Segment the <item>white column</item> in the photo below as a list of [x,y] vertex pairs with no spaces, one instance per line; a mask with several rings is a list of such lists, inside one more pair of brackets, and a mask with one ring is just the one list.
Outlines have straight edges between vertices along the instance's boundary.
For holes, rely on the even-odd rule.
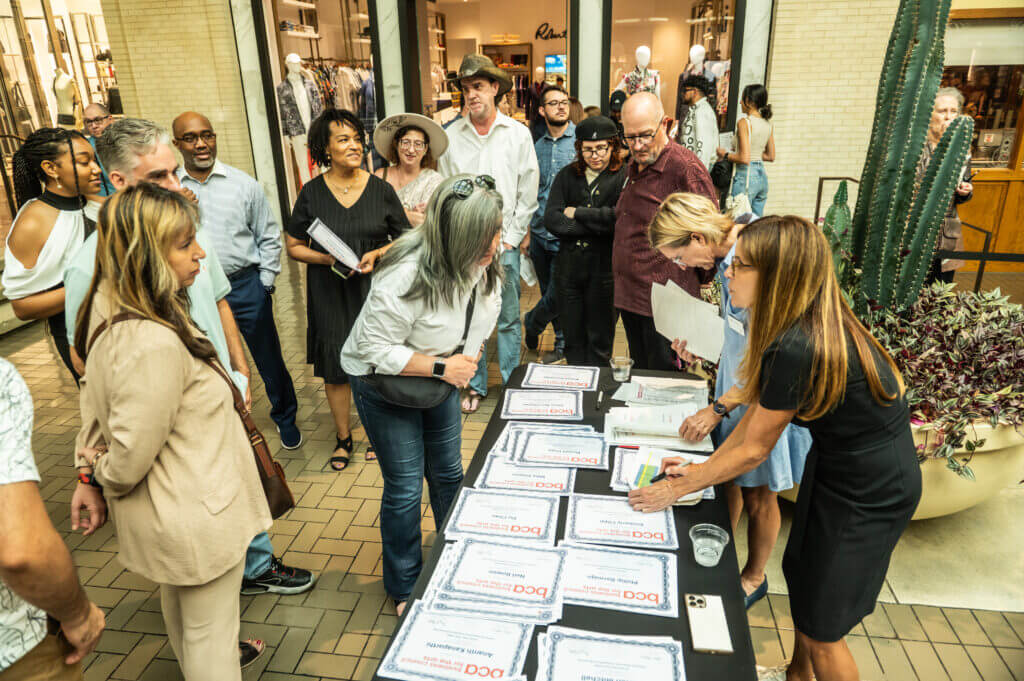
[[579,30],[571,38],[578,46],[577,78],[578,82],[578,99],[587,104],[602,105],[602,28],[604,9],[604,4],[613,0],[579,0]]
[[[380,48],[380,58],[381,62],[379,70],[382,80],[384,108],[388,115],[405,112],[405,100],[402,69],[402,53],[399,26],[398,0],[376,0],[377,30]],[[382,106],[378,102],[377,107],[379,112]]]
[[[732,76],[739,78],[739,93],[742,94],[743,88],[751,84],[767,84],[767,69],[773,0],[746,0],[744,19],[744,32],[742,39],[741,65],[739,74],[733,72]],[[771,94],[769,90],[769,101],[771,101]],[[737,101],[737,109],[741,105]]]

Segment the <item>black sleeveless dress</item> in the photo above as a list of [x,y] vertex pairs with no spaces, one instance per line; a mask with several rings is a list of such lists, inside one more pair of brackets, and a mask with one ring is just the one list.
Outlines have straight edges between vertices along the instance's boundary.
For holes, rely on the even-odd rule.
[[[796,419],[792,422],[810,429],[812,442],[798,496],[796,512],[782,563],[796,629],[819,642],[838,641],[874,609],[894,548],[916,509],[921,493],[921,475],[909,424],[909,411],[904,398],[885,406],[874,401],[853,344],[847,337],[849,359],[846,392],[840,404],[828,414],[808,422]],[[812,377],[812,352],[807,335],[796,325],[778,338],[762,356],[761,406],[775,410],[796,410]],[[875,362],[887,391],[893,392],[897,382],[885,362],[876,356]]]

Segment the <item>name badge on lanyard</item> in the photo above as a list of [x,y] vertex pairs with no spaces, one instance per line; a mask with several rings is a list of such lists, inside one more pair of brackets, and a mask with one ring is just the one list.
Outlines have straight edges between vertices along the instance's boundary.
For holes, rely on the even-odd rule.
[[729,327],[735,332],[741,336],[745,336],[745,332],[743,322],[735,317],[731,315],[727,314],[726,317]]

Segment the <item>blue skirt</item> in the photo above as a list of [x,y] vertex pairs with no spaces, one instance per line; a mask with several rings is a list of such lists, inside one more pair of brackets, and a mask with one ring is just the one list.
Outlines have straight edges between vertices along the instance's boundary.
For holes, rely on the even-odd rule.
[[[766,485],[774,492],[780,492],[791,488],[803,478],[805,464],[812,440],[810,432],[805,428],[791,424],[786,428],[766,460],[756,468],[735,478],[734,483],[741,487],[757,487]],[[727,415],[711,434],[716,448],[721,445],[743,417],[747,409],[747,405],[740,405]]]

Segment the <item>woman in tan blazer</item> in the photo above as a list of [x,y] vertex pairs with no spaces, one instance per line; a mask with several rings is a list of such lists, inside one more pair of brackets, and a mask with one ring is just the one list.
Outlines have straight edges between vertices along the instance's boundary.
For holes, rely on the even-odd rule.
[[[81,403],[84,427],[78,445],[89,441],[88,424],[96,420],[107,450],[81,450],[103,490],[118,538],[120,560],[128,569],[160,584],[161,603],[168,636],[187,681],[237,681],[241,679],[238,651],[239,597],[246,549],[252,537],[270,527],[271,519],[248,439],[234,406],[228,382],[209,364],[217,362],[213,345],[190,320],[185,289],[200,271],[205,254],[194,239],[197,222],[196,209],[181,196],[151,185],[138,185],[109,198],[99,216],[96,273],[77,320],[75,348],[86,348],[86,379],[82,382]],[[111,323],[111,317],[126,312],[136,317]]]

